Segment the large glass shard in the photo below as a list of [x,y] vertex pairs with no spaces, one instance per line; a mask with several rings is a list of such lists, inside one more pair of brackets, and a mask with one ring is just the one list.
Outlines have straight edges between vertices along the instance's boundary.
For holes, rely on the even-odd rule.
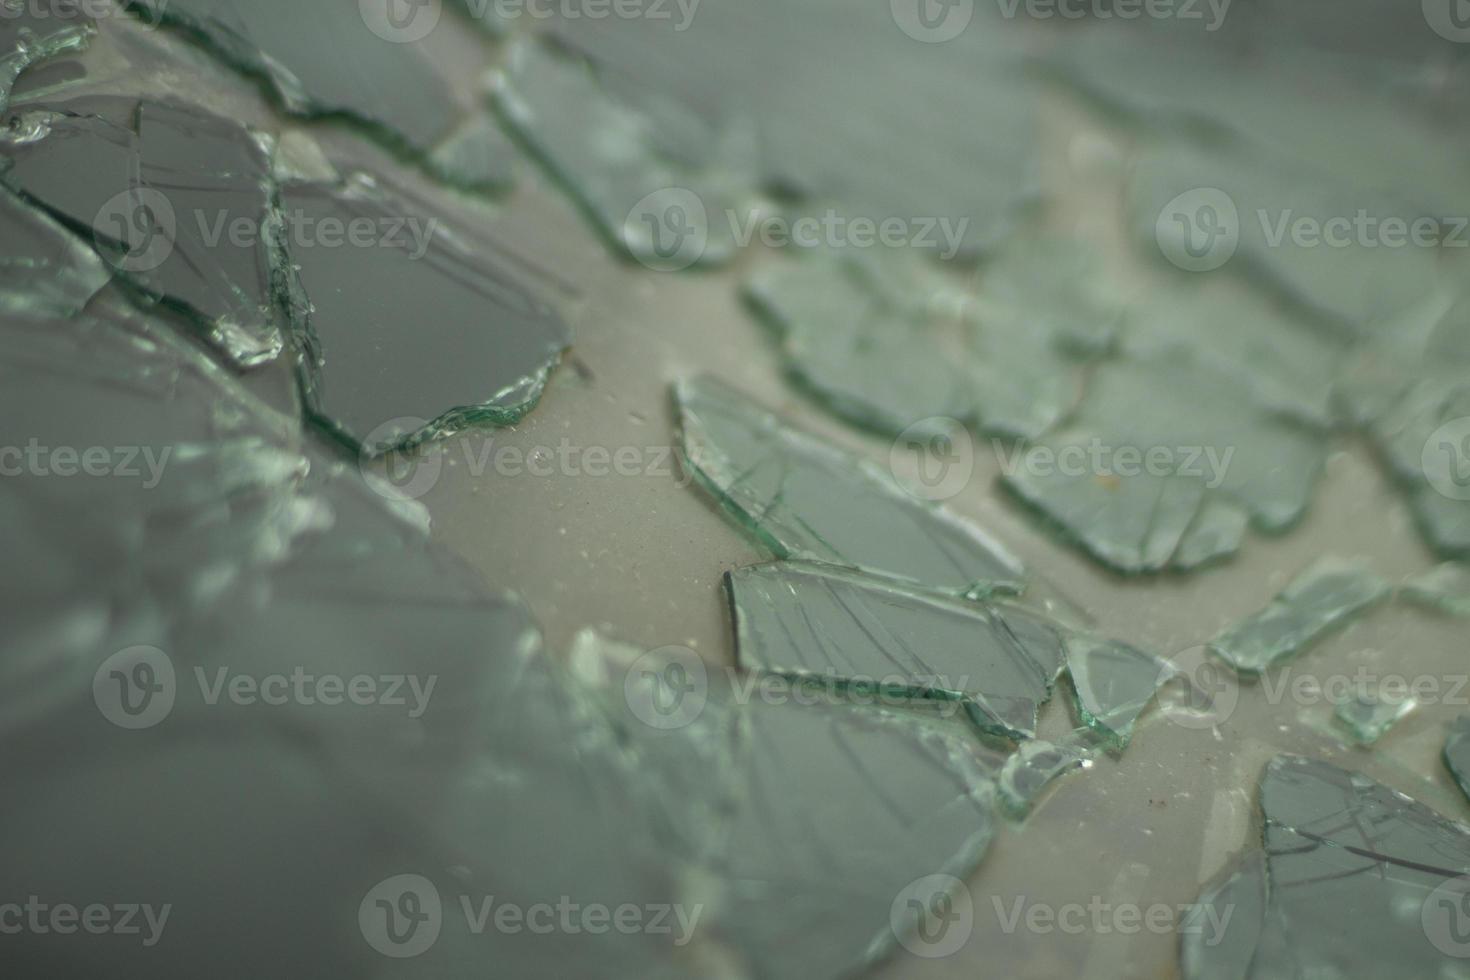
[[[1410,229],[1421,221],[1436,236],[1452,226],[1454,211],[1437,212],[1433,208],[1383,192],[1334,185],[1315,174],[1267,164],[1242,154],[1176,142],[1147,150],[1134,168],[1128,195],[1129,221],[1142,250],[1196,271],[1229,267],[1257,275],[1289,299],[1351,329],[1383,328],[1436,289],[1441,259],[1437,241],[1410,242]],[[1391,232],[1379,222],[1396,221]]]
[[969,895],[962,882],[977,866],[993,832],[993,788],[973,763],[964,739],[939,734],[926,724],[896,712],[840,706],[755,703],[742,711],[747,738],[740,774],[740,800],[719,866],[725,879],[723,902],[710,925],[714,937],[737,952],[746,972],[773,980],[850,977],[894,948],[895,940],[923,956],[946,941],[963,943],[967,931],[948,933],[940,925]]
[[1093,755],[1087,746],[1088,739],[1084,736],[1067,739],[1057,742],[1034,740],[1023,743],[1007,760],[996,780],[999,803],[1013,819],[1023,818],[1029,813],[1034,803],[1054,780],[1070,771],[1091,767]]
[[23,202],[6,189],[0,187],[0,225],[5,231],[0,240],[0,313],[64,317],[74,315],[110,280],[110,274],[96,254],[73,236],[70,232],[37,209]]
[[1442,753],[1445,764],[1464,793],[1470,798],[1470,715],[1462,714],[1453,723]]
[[64,53],[84,48],[95,31],[94,21],[86,12],[82,0],[52,0],[44,7],[21,0],[6,0],[0,7],[0,111],[5,110],[14,84],[21,73],[37,63]]
[[[1024,52],[1033,35],[991,6],[965,4],[953,12],[879,4],[857,8],[844,0],[810,0],[797,6],[778,0],[747,0],[741,3],[706,3],[665,19],[564,17],[554,27],[557,34],[655,91],[671,93],[714,118],[748,117],[756,131],[763,184],[794,198],[792,216],[819,217],[831,201],[841,202],[843,216],[910,222],[943,219],[958,223],[964,251],[972,254],[1006,239],[1039,197],[1039,84],[1024,68]],[[851,71],[853,52],[884,72]],[[841,106],[862,106],[861,112],[836,111]]]
[[1392,697],[1369,686],[1363,686],[1337,702],[1334,713],[1337,720],[1360,745],[1371,745],[1384,735],[1391,727],[1414,709],[1416,701],[1408,696]]
[[307,226],[356,229],[354,238],[297,249],[292,253],[305,291],[302,392],[314,419],[355,448],[377,454],[480,423],[504,425],[517,421],[533,408],[570,338],[563,320],[525,287],[511,266],[488,261],[444,219],[360,174],[337,185],[289,181],[280,191],[285,212]]
[[908,494],[879,466],[793,428],[721,381],[706,376],[678,382],[673,388],[679,414],[684,462],[699,485],[713,496],[747,531],[780,558],[799,558],[846,566],[899,579],[953,595],[975,596],[998,589],[1017,590],[1022,573],[1020,563],[978,528]]
[[1264,851],[1253,849],[1234,862],[1195,901],[1182,921],[1180,946],[1181,970],[1186,980],[1244,980],[1251,976],[1250,967],[1264,926],[1268,902],[1268,884]]
[[416,40],[440,4],[415,5],[328,3],[306,7],[292,0],[127,0],[128,6],[155,23],[160,20],[175,26],[238,69],[265,82],[287,112],[304,116],[349,116],[378,129],[424,152],[447,137],[458,121],[459,111],[444,78]]
[[[956,601],[829,566],[790,561],[733,570],[726,577],[741,667],[796,677],[823,691],[846,691],[879,698],[887,705],[909,698],[958,701],[980,728],[1003,736],[1034,737],[1039,706],[1047,700],[1062,659],[1062,639],[1053,629],[1016,609]],[[1026,624],[1013,629],[1012,620]]]
[[1271,761],[1261,781],[1264,851],[1250,851],[1218,882],[1206,890],[1189,922],[1199,930],[1184,937],[1180,958],[1186,980],[1261,980],[1284,976],[1358,976],[1405,975],[1462,978],[1470,974],[1463,959],[1464,937],[1460,925],[1470,859],[1470,830],[1365,777],[1318,761],[1283,754]]
[[1131,738],[1134,725],[1157,690],[1170,677],[1168,664],[1160,658],[1123,643],[1070,634],[1066,641],[1066,660],[1077,706],[1083,723],[1117,748],[1125,747]]
[[[1310,502],[1327,450],[1322,435],[1258,405],[1232,374],[1177,348],[1155,354],[1107,362],[1099,367],[1072,425],[1029,446],[1018,447],[1002,464],[1004,484],[1098,560],[1121,572],[1138,573],[1193,566],[1237,548],[1244,526],[1232,509],[1245,510],[1262,529],[1282,530],[1300,517]],[[1210,508],[1217,500],[1229,505],[1227,509]]]
[[977,295],[949,280],[910,249],[868,253],[828,250],[792,263],[774,264],[753,276],[744,287],[748,302],[779,333],[787,372],[842,418],[885,434],[901,433],[917,422],[937,417],[976,421],[984,430],[1008,437],[1035,438],[1053,426],[1075,403],[1081,386],[1077,360],[1105,351],[1121,312],[1090,265],[1091,253],[1059,244],[1018,241],[1003,249],[987,269]]
[[1256,674],[1298,653],[1329,632],[1343,626],[1354,617],[1389,596],[1390,586],[1366,565],[1328,557],[1320,560],[1297,577],[1262,611],[1227,629],[1210,642],[1210,649],[1243,673]]
[[686,268],[697,263],[719,263],[735,253],[738,223],[754,215],[753,141],[742,126],[733,124],[721,132],[662,92],[641,90],[606,74],[594,62],[576,53],[530,38],[512,48],[504,75],[496,89],[497,104],[506,120],[580,203],[608,240],[636,259],[658,268]]
[[285,316],[275,296],[291,277],[265,140],[236,123],[180,104],[107,97],[88,97],[48,106],[28,105],[9,138],[0,142],[0,178],[86,239],[129,283],[196,320],[207,339],[240,366],[254,366],[277,357],[283,345],[281,324]]

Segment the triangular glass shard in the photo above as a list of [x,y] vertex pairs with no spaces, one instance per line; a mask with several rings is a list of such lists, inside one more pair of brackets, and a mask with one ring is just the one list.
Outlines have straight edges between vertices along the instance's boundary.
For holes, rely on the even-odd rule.
[[792,427],[722,382],[706,376],[675,384],[684,459],[696,482],[714,497],[747,530],[778,557],[816,560],[895,578],[949,594],[972,596],[1000,589],[1018,590],[1022,573],[1020,563],[981,530],[909,494],[876,465]]
[[1256,674],[1295,655],[1330,631],[1341,627],[1354,617],[1388,596],[1391,590],[1387,583],[1366,565],[1330,557],[1320,560],[1297,577],[1262,611],[1227,629],[1210,642],[1210,649],[1243,673]]
[[443,182],[468,191],[497,194],[507,191],[514,184],[515,174],[514,165],[521,155],[492,115],[483,111],[470,116],[449,137],[430,152],[427,163],[432,172]]
[[305,327],[301,373],[303,395],[314,418],[354,448],[375,454],[446,435],[472,424],[512,425],[533,408],[571,336],[562,318],[535,296],[514,267],[483,256],[442,217],[360,174],[338,185],[290,182],[281,188],[283,207],[296,219],[318,227],[328,222],[359,230],[359,242],[341,247],[299,248],[293,254],[305,296],[298,299]]
[[1010,737],[1034,737],[1039,706],[1048,699],[1061,654],[1061,636],[1038,620],[1012,608],[949,599],[835,567],[793,562],[746,567],[726,574],[741,667],[806,679],[821,689],[875,698],[891,706],[910,698],[959,702],[981,729]]
[[1127,746],[1135,723],[1159,687],[1170,678],[1169,665],[1158,657],[1117,641],[1100,640],[1072,634],[1066,640],[1067,669],[1070,676],[1077,706],[1083,723],[1107,739],[1117,748]]
[[306,8],[291,0],[126,0],[129,6],[153,23],[162,22],[174,26],[242,72],[264,81],[288,113],[305,116],[349,116],[376,128],[417,150],[426,151],[450,135],[460,115],[447,83],[419,42],[435,27],[429,21],[439,15],[441,4],[331,3]]
[[728,216],[754,215],[754,176],[748,162],[755,151],[751,136],[736,126],[720,132],[680,105],[667,93],[643,90],[623,79],[607,78],[601,66],[581,53],[537,39],[517,41],[495,94],[504,119],[566,187],[612,244],[652,267],[672,270],[727,261],[737,249],[735,222]]
[[282,350],[284,312],[276,302],[276,292],[290,276],[269,162],[269,149],[262,138],[234,122],[182,104],[93,96],[47,106],[27,106],[18,136],[0,143],[4,170],[0,178],[91,243],[124,280],[196,321],[207,339],[241,367],[255,366],[273,359]]

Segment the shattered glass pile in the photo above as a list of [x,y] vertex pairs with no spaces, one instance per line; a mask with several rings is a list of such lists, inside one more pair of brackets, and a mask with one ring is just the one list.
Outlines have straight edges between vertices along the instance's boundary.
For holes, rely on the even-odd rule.
[[[1355,434],[1368,442],[1439,559],[1470,558],[1470,304],[1454,248],[1311,247],[1284,230],[1293,216],[1372,212],[1447,230],[1470,182],[1442,159],[1464,59],[1432,38],[1357,66],[1359,31],[1396,19],[1350,2],[1351,31],[1281,41],[1296,13],[1274,0],[1243,5],[1217,36],[1189,25],[1088,23],[1052,37],[986,11],[950,38],[892,4],[738,2],[671,5],[676,20],[566,17],[528,24],[491,4],[129,0],[118,8],[56,0],[47,18],[0,0],[0,409],[12,428],[0,515],[11,549],[0,650],[7,798],[0,866],[22,895],[170,903],[166,942],[32,929],[0,940],[18,974],[230,975],[467,976],[835,978],[957,952],[970,932],[950,929],[989,850],[1035,855],[1050,789],[1131,765],[1165,686],[1253,697],[1302,655],[1380,607],[1450,624],[1470,612],[1470,571],[1453,561],[1400,580],[1357,558],[1320,557],[1204,644],[1216,691],[1136,638],[1111,635],[970,514],[915,493],[855,440],[922,441],[966,429],[993,438],[1014,511],[1125,582],[1227,564],[1253,529],[1284,536],[1311,513],[1333,455]],[[488,588],[423,506],[377,477],[379,465],[462,433],[514,428],[595,371],[557,372],[573,334],[531,247],[487,230],[520,196],[556,198],[635,275],[698,267],[764,327],[773,363],[802,399],[852,428],[842,445],[701,365],[664,375],[683,475],[758,558],[722,569],[733,668],[681,646],[644,650],[612,638],[613,622],[550,642],[525,599]],[[1178,966],[1187,978],[1470,974],[1463,926],[1470,830],[1356,771],[1278,754],[1260,777],[1261,840],[1209,885],[1190,913],[1229,927],[1212,943],[1181,927]],[[1130,139],[1128,166],[1112,160],[1121,247],[1046,221],[1044,79],[1111,119]],[[909,215],[935,245],[865,250],[830,241],[752,258],[755,226],[820,214],[841,222]],[[1427,714],[1415,699],[1365,684],[1332,703],[1337,751],[1365,760]],[[1429,735],[1448,775],[1470,796],[1470,714]],[[553,941],[502,913],[568,907],[619,921],[566,920]],[[1342,138],[1349,121],[1391,133],[1400,154]],[[580,318],[595,332],[624,312],[612,301]]]

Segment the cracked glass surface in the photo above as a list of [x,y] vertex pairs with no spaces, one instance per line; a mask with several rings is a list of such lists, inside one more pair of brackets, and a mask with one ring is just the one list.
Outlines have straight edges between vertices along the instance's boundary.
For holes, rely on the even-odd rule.
[[419,44],[406,42],[418,33],[419,5],[406,5],[397,11],[410,17],[406,24],[393,24],[393,8],[378,28],[394,39],[379,36],[369,25],[373,4],[319,3],[309,8],[290,0],[126,0],[128,7],[153,22],[171,25],[240,71],[263,81],[288,113],[311,117],[349,116],[423,152],[447,137],[458,123],[459,111],[435,63]]
[[978,528],[908,494],[879,466],[791,426],[723,382],[705,376],[676,383],[674,389],[684,461],[698,485],[716,499],[737,522],[777,557],[817,560],[893,577],[953,595],[975,596],[998,590],[1017,591],[1023,570],[1003,547]]
[[193,317],[206,338],[242,368],[257,366],[275,358],[282,350],[284,313],[276,298],[291,276],[269,164],[270,148],[266,139],[233,122],[180,103],[93,96],[44,105],[27,104],[13,120],[11,132],[0,144],[0,179],[93,245],[118,274],[150,296]]
[[445,218],[359,173],[338,184],[290,181],[281,187],[282,207],[295,219],[313,223],[333,221],[343,228],[362,227],[367,236],[338,247],[304,247],[293,254],[303,293],[295,299],[304,327],[300,371],[303,395],[315,419],[350,446],[375,454],[449,434],[474,424],[507,425],[519,420],[535,405],[571,336],[562,318],[526,287],[513,263],[483,254]]
[[1210,649],[1242,673],[1255,674],[1294,656],[1331,631],[1344,627],[1351,619],[1389,596],[1391,589],[1379,575],[1363,563],[1328,556],[1299,574],[1266,608],[1223,631],[1210,642]]
[[890,699],[903,697],[957,702],[978,726],[997,735],[1034,737],[1040,706],[1049,699],[1063,658],[1062,638],[1054,629],[1022,612],[985,603],[963,602],[906,588],[891,582],[812,563],[792,562],[747,567],[728,573],[725,583],[730,597],[739,664],[747,669],[779,673],[809,681],[815,689],[840,689]]
[[6,189],[0,189],[0,224],[5,230],[4,242],[0,246],[0,311],[12,314],[26,313],[64,317],[78,313],[111,278],[110,272],[95,253],[65,228]]
[[731,259],[737,248],[735,226],[727,215],[750,215],[754,208],[753,144],[744,124],[734,117],[718,128],[678,103],[668,91],[647,90],[620,79],[604,77],[606,69],[580,52],[543,41],[523,39],[511,49],[494,95],[503,118],[571,193],[610,242],[642,262],[684,268],[697,263],[716,263]]
[[[1026,447],[1017,450],[1019,464],[1002,476],[1005,486],[1098,561],[1120,572],[1139,573],[1191,567],[1238,550],[1245,527],[1242,510],[1263,530],[1282,531],[1299,519],[1309,505],[1327,450],[1322,435],[1255,404],[1234,375],[1179,348],[1107,362],[1098,368],[1073,422],[1034,444],[1047,450],[1047,465],[1038,465]],[[1146,397],[1151,408],[1139,410]]]
[[1066,662],[1078,712],[1084,724],[1120,750],[1131,740],[1134,725],[1159,688],[1170,676],[1169,664],[1157,657],[1122,642],[1094,638],[1073,633],[1066,637]]
[[1314,975],[1357,976],[1407,971],[1420,976],[1464,977],[1470,970],[1454,952],[1460,943],[1453,918],[1466,893],[1465,871],[1470,865],[1470,829],[1360,774],[1300,756],[1281,755],[1272,760],[1261,779],[1260,806],[1264,819],[1261,850],[1249,851],[1203,894],[1194,922],[1203,927],[1206,909],[1216,911],[1221,934],[1205,928],[1184,936],[1180,957],[1187,980]]

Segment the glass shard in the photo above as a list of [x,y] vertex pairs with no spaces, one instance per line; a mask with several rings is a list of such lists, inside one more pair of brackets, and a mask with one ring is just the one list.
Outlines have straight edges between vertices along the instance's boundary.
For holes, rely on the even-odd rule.
[[[331,3],[307,8],[291,0],[127,0],[127,5],[154,24],[160,21],[174,26],[238,69],[265,82],[287,112],[304,116],[349,116],[378,129],[418,150],[426,151],[448,137],[459,119],[459,111],[445,81],[425,51],[417,43],[402,43],[418,33],[429,8],[412,5],[401,10],[387,3],[375,15],[373,4]],[[387,20],[369,22],[385,8]],[[393,23],[395,15],[408,18],[402,25]]]
[[293,251],[305,297],[297,299],[305,326],[300,372],[304,397],[313,418],[351,446],[376,455],[476,424],[511,425],[532,409],[571,338],[562,318],[531,294],[508,264],[500,266],[478,255],[449,222],[360,174],[337,185],[289,182],[280,190],[285,213],[308,226],[357,229],[356,238]]
[[1445,764],[1464,793],[1470,798],[1470,715],[1462,714],[1453,723],[1442,753]]
[[1125,747],[1131,738],[1133,726],[1156,691],[1169,677],[1168,664],[1158,657],[1117,641],[1100,640],[1073,634],[1066,639],[1066,660],[1077,706],[1083,723],[1118,749]]
[[495,194],[506,192],[514,182],[514,164],[520,153],[489,113],[479,113],[471,116],[443,142],[432,150],[427,161],[429,168],[441,181],[464,190]]
[[96,254],[75,238],[70,232],[37,209],[23,202],[6,189],[0,187],[0,225],[5,229],[0,245],[0,313],[68,317],[78,312],[110,280],[110,274]]
[[1381,737],[1397,722],[1413,710],[1417,703],[1410,696],[1390,697],[1370,687],[1363,687],[1338,701],[1335,708],[1335,717],[1359,744],[1371,745]]
[[754,214],[754,185],[748,162],[755,148],[740,125],[717,131],[662,92],[640,90],[623,80],[606,78],[602,68],[584,55],[541,41],[528,39],[515,43],[495,96],[504,119],[575,197],[609,241],[638,260],[657,267],[676,268],[727,261],[737,249],[737,224],[728,217]]
[[1020,819],[1029,813],[1035,801],[1054,780],[1067,772],[1092,766],[1092,756],[1083,739],[1058,742],[1035,740],[1024,742],[1007,761],[997,780],[998,798],[1005,811],[1015,819]]
[[1121,331],[1130,298],[1109,273],[1101,252],[1076,239],[1029,235],[1017,237],[986,257],[976,289],[980,321],[994,325],[1002,337],[1019,338],[1028,333],[1049,338],[1057,348],[1082,360],[1103,355],[1113,349]]
[[1099,561],[1121,572],[1140,573],[1197,566],[1204,558],[1218,558],[1238,546],[1243,527],[1236,510],[1244,510],[1262,529],[1282,530],[1298,519],[1308,506],[1326,455],[1323,435],[1256,404],[1235,376],[1179,348],[1107,362],[1097,368],[1073,425],[1014,451],[1014,458],[1003,462],[1003,484]]
[[81,0],[53,0],[45,7],[19,0],[6,0],[0,7],[0,112],[6,108],[14,83],[23,71],[47,59],[84,48],[95,31],[95,23],[87,13]]
[[779,557],[809,559],[896,578],[952,595],[975,596],[999,589],[1017,591],[1022,573],[1019,562],[976,527],[908,494],[880,467],[794,428],[723,383],[706,376],[675,384],[684,460],[696,482],[718,501],[754,537]]
[[273,293],[290,276],[265,141],[238,124],[180,104],[109,97],[87,97],[44,107],[29,104],[20,119],[19,135],[0,143],[2,180],[92,244],[123,279],[195,320],[207,339],[241,367],[252,367],[276,358],[283,346],[282,313]]
[[1028,620],[1021,611],[948,599],[830,566],[791,561],[732,570],[726,577],[741,667],[799,678],[818,690],[859,694],[890,705],[908,698],[957,702],[982,730],[1009,737],[1034,738],[1039,707],[1047,700],[1062,658],[1060,635],[1033,618],[1017,629],[1010,622]]
[[1386,582],[1364,564],[1329,557],[1320,560],[1297,577],[1262,611],[1229,628],[1210,642],[1210,649],[1243,673],[1256,674],[1298,653],[1325,634],[1344,625],[1355,616],[1388,596],[1391,590]]
[[1192,904],[1181,923],[1181,971],[1186,980],[1245,980],[1253,975],[1250,969],[1265,921],[1269,899],[1265,852],[1251,849],[1226,869]]

